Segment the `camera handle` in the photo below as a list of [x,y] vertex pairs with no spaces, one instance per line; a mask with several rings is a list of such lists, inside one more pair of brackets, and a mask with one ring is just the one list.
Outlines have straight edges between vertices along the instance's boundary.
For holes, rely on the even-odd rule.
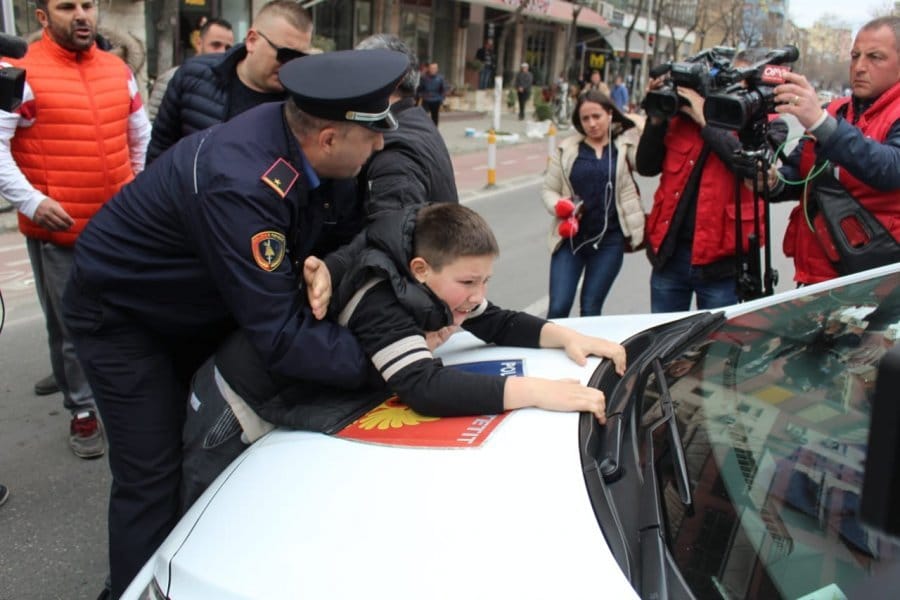
[[[736,152],[734,197],[735,205],[735,252],[738,269],[736,285],[737,299],[741,302],[773,294],[778,281],[778,272],[772,266],[769,202],[768,169],[772,162],[771,152],[764,146],[758,146],[756,150],[749,150],[745,147]],[[743,231],[741,197],[741,173],[749,173],[753,182],[753,231],[748,234],[748,247],[745,253],[743,246]],[[763,231],[766,233],[763,248],[763,268],[759,261],[760,242]],[[763,174],[763,189],[761,194],[759,188],[759,174]],[[758,199],[761,195],[763,201],[762,223]]]

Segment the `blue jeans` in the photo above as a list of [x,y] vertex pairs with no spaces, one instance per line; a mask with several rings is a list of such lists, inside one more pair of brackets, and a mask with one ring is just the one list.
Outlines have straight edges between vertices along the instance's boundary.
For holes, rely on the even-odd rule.
[[703,281],[691,265],[691,248],[686,244],[679,244],[673,254],[661,269],[654,269],[651,276],[651,309],[653,313],[690,310],[692,295],[696,294],[697,309],[703,310],[719,308],[737,303],[736,280],[734,276],[719,279]]
[[492,69],[483,68],[479,74],[479,80],[478,89],[487,89],[493,87],[493,79],[494,77]]
[[624,255],[624,236],[620,229],[607,233],[597,248],[590,244],[583,246],[575,254],[569,240],[565,240],[551,257],[548,319],[568,317],[571,310],[578,282],[584,271],[584,277],[580,299],[581,316],[601,315],[602,306],[623,263]]

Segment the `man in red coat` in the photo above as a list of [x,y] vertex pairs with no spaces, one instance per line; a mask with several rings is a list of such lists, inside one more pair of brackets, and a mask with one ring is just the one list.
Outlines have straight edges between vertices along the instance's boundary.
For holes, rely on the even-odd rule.
[[[801,74],[785,73],[785,83],[774,88],[778,113],[795,115],[811,137],[801,141],[780,170],[784,182],[777,182],[773,200],[801,199],[801,204],[792,211],[784,242],[784,253],[794,259],[796,282],[801,285],[819,282],[847,273],[900,260],[900,16],[875,18],[861,28],[851,49],[849,77],[853,96],[836,99],[824,109],[819,104],[816,91]],[[847,218],[825,217],[839,205],[848,208]]]

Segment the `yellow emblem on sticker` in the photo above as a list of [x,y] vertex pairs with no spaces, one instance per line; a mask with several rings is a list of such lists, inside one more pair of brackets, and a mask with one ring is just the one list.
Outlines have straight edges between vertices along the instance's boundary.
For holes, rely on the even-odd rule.
[[279,267],[283,261],[286,251],[285,236],[281,233],[274,231],[263,231],[253,236],[251,240],[251,246],[253,257],[257,265],[264,270],[269,272],[273,271]]

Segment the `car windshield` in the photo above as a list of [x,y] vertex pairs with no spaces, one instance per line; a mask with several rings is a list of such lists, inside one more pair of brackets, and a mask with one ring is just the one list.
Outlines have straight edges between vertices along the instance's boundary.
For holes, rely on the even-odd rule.
[[[657,431],[654,438],[669,549],[686,581],[699,598],[799,598],[817,591],[829,598],[839,598],[900,555],[900,545],[860,522],[859,509],[873,392],[878,361],[894,344],[900,333],[900,273],[798,298],[734,317],[705,339],[663,366],[682,436],[694,504],[688,509],[680,500],[664,435]],[[641,423],[645,430],[662,415],[658,382],[650,374],[641,405]]]

